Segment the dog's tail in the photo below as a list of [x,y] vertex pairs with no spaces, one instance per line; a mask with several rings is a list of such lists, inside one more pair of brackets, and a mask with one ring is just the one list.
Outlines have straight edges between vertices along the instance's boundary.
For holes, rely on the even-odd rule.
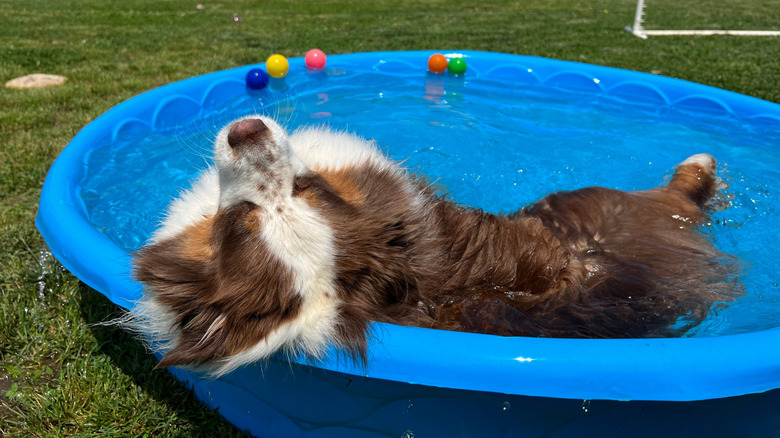
[[720,183],[717,177],[717,167],[715,159],[709,154],[703,153],[690,156],[678,165],[674,174],[668,186],[668,188],[682,193],[700,206],[702,206],[712,198],[720,187]]

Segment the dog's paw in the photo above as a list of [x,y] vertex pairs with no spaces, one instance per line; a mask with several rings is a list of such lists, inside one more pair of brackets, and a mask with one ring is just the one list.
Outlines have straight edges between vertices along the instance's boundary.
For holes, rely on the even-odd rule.
[[717,165],[715,160],[713,156],[709,154],[705,153],[699,153],[701,154],[696,154],[689,157],[680,164],[680,166],[688,165],[690,164],[697,165],[707,172],[711,176],[715,178],[717,174]]

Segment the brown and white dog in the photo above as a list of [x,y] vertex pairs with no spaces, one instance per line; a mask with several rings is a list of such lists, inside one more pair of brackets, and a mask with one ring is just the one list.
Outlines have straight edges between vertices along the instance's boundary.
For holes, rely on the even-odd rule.
[[215,164],[169,206],[166,220],[134,258],[135,277],[144,284],[144,293],[130,319],[130,325],[143,333],[164,356],[159,366],[190,365],[208,369],[215,377],[281,351],[318,358],[333,344],[355,359],[365,361],[370,321],[513,336],[586,337],[663,337],[681,333],[702,320],[714,302],[728,301],[741,292],[736,264],[700,233],[708,202],[718,189],[715,160],[707,154],[694,155],[681,163],[666,187],[629,193],[599,187],[556,193],[511,215],[495,215],[458,205],[439,196],[424,179],[414,176],[384,155],[373,143],[349,134],[321,128],[306,128],[290,135],[270,118],[255,116],[232,122],[218,134],[214,147]]

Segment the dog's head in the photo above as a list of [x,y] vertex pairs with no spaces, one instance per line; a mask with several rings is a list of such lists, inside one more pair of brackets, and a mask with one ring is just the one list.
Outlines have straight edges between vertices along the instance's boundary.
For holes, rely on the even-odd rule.
[[263,117],[250,117],[231,123],[218,134],[214,148],[215,167],[170,206],[168,217],[151,242],[135,255],[135,277],[146,286],[144,299],[137,306],[139,329],[163,344],[160,350],[165,354],[159,366],[205,364],[216,374],[223,374],[240,365],[267,357],[280,349],[319,358],[330,343],[335,343],[354,357],[365,360],[367,322],[383,318],[376,309],[390,307],[388,319],[417,304],[415,276],[410,265],[410,233],[416,228],[408,213],[414,209],[407,176],[383,159],[335,160],[340,142],[364,142],[364,147],[373,148],[371,143],[322,131],[322,139],[311,133],[301,136],[297,155],[285,130],[274,121]]

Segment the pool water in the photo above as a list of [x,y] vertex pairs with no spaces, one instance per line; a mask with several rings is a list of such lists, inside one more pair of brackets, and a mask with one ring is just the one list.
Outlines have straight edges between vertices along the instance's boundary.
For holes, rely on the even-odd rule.
[[511,212],[554,191],[599,186],[628,190],[651,189],[668,179],[675,165],[693,153],[709,152],[719,160],[720,175],[729,185],[718,204],[730,203],[730,208],[713,212],[711,224],[704,228],[722,250],[736,255],[744,262],[746,295],[718,310],[687,335],[712,336],[756,331],[780,326],[780,261],[773,243],[780,239],[776,193],[780,185],[780,129],[759,120],[745,120],[716,108],[661,105],[654,99],[632,99],[603,92],[587,84],[555,84],[502,78],[501,74],[457,76],[375,69],[363,70],[329,69],[322,72],[293,71],[283,80],[274,80],[266,90],[243,93],[209,110],[137,137],[123,132],[89,155],[81,194],[91,222],[121,248],[130,251],[140,248],[157,225],[168,202],[211,162],[211,143],[223,125],[240,116],[256,113],[274,116],[292,131],[301,125],[324,124],[373,139],[395,159],[404,160],[405,166],[436,181],[455,201],[493,212]]

